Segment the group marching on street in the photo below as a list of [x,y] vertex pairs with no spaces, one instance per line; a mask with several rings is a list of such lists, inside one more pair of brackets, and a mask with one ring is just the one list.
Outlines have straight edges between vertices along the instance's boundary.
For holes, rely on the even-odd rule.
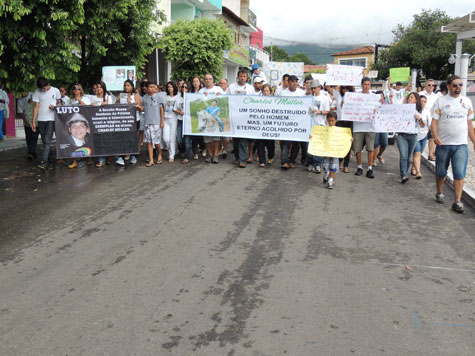
[[[27,144],[27,159],[37,160],[37,142],[40,134],[43,146],[38,167],[42,169],[52,168],[56,163],[67,163],[70,169],[78,168],[78,156],[67,161],[57,160],[51,147],[55,130],[55,108],[59,106],[105,106],[113,104],[135,104],[138,141],[137,152],[141,152],[143,144],[147,144],[147,154],[143,160],[146,168],[163,164],[165,158],[171,165],[178,157],[184,165],[202,157],[206,163],[217,164],[228,156],[228,152],[234,154],[233,163],[240,168],[257,161],[259,167],[264,168],[275,163],[276,143],[280,146],[280,167],[283,172],[295,168],[298,162],[307,167],[309,172],[322,174],[325,187],[334,189],[336,172],[350,173],[349,163],[353,154],[356,158],[355,175],[375,179],[374,166],[385,164],[384,153],[388,145],[388,132],[374,132],[369,122],[341,121],[346,94],[357,92],[354,86],[329,86],[310,77],[304,78],[300,86],[298,76],[285,74],[279,86],[271,87],[266,81],[265,75],[256,64],[250,76],[248,69],[240,68],[235,82],[230,84],[226,78],[219,79],[208,73],[202,77],[196,76],[189,82],[184,80],[170,81],[163,86],[153,81],[143,79],[138,87],[129,79],[124,81],[123,91],[115,96],[108,91],[105,82],[99,81],[92,86],[92,94],[86,94],[80,83],[73,83],[68,97],[68,87],[54,88],[46,78],[38,78],[35,92],[24,93],[17,105],[18,117],[23,120]],[[435,201],[444,203],[443,189],[449,166],[452,166],[455,193],[452,210],[463,213],[462,193],[468,160],[470,139],[475,150],[475,133],[472,122],[474,118],[472,103],[468,98],[461,95],[462,79],[452,75],[436,94],[435,80],[426,79],[424,88],[411,92],[410,85],[405,87],[399,82],[392,85],[389,77],[384,89],[373,93],[371,79],[364,77],[361,82],[360,93],[380,95],[380,105],[395,104],[415,104],[416,110],[414,117],[417,133],[397,133],[396,140],[399,153],[400,183],[407,184],[410,175],[422,180],[421,167],[421,156],[429,142],[429,160],[436,160],[436,190]],[[300,97],[313,96],[313,103],[308,116],[312,126],[337,126],[352,130],[351,149],[344,158],[313,156],[308,151],[308,140],[303,142],[267,139],[252,139],[245,137],[210,136],[184,135],[185,97],[187,93],[203,94],[211,103],[206,109],[206,114],[216,125],[219,132],[224,132],[224,123],[221,117],[221,110],[212,99],[224,95]],[[86,145],[91,133],[89,123],[81,115],[73,115],[67,124],[72,147],[81,147]],[[131,165],[138,164],[138,157],[134,154],[127,155],[86,158],[87,164],[100,168],[113,163],[123,166],[128,160]],[[366,157],[368,162],[365,170],[362,162]],[[2,97],[1,106],[5,103]]]

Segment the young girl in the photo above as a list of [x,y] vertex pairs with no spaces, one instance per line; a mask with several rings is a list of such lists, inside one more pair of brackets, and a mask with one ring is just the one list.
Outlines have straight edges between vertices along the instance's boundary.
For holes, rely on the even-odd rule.
[[[100,80],[96,85],[95,95],[91,96],[90,100],[92,105],[97,106],[111,105],[113,102],[112,96],[108,94],[106,84]],[[106,162],[106,157],[99,157],[96,167],[100,168],[104,166]],[[111,164],[112,160],[112,157],[107,157],[107,164]]]
[[164,125],[164,110],[158,92],[158,87],[156,83],[149,81],[147,88],[147,93],[143,98],[142,104],[144,109],[145,123],[145,138],[148,143],[148,147],[149,161],[146,165],[146,167],[150,167],[154,165],[153,154],[153,147],[155,144],[158,154],[157,164],[162,164],[162,153],[160,145],[161,132]]
[[168,148],[169,152],[169,163],[173,163],[175,154],[176,146],[177,127],[177,123],[178,117],[174,110],[175,104],[177,97],[178,90],[177,86],[175,82],[169,81],[166,86],[166,92],[167,94],[164,99],[165,125],[163,131],[163,139],[165,144]]

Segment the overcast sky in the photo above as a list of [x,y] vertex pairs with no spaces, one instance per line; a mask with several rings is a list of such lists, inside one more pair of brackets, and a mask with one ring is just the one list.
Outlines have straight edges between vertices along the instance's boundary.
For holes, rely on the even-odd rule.
[[330,43],[339,44],[371,44],[376,42],[385,44],[389,44],[392,39],[392,30],[400,23],[407,25],[412,22],[414,14],[420,13],[422,9],[439,9],[445,11],[450,17],[461,17],[475,10],[475,6],[470,6],[471,1],[465,0],[443,0],[421,1],[407,0],[389,1],[313,0],[250,0],[250,7],[257,17],[257,24],[264,32],[264,41],[266,45],[277,42],[265,36],[293,41],[326,44]]

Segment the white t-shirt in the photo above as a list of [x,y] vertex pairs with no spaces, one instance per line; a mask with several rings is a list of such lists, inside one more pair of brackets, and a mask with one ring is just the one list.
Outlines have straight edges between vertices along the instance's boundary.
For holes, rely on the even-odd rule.
[[296,90],[292,92],[292,91],[289,90],[289,88],[287,88],[281,91],[279,96],[305,96],[305,91],[299,88],[296,88]]
[[393,104],[403,104],[405,95],[404,95],[406,91],[405,88],[403,88],[399,90],[391,89],[390,91],[393,96]]
[[71,99],[66,95],[65,96],[61,98],[61,101],[62,105],[69,105],[69,103]]
[[224,92],[221,87],[217,86],[213,86],[213,87],[209,89],[205,87],[201,88],[198,93],[203,94],[213,95],[220,94],[224,94]]
[[38,112],[37,121],[55,121],[54,111],[49,108],[50,105],[57,106],[57,101],[61,99],[61,95],[58,89],[51,86],[48,91],[43,91],[40,89],[36,90],[33,95],[32,102],[39,103],[39,107]]
[[470,99],[464,96],[452,97],[449,93],[445,96],[438,98],[433,107],[432,116],[434,120],[438,120],[438,132],[442,145],[460,145],[468,143],[468,120],[473,120],[474,116],[472,104]]
[[431,111],[425,108],[422,111],[421,115],[421,119],[425,126],[421,127],[418,122],[416,125],[418,127],[417,140],[421,140],[428,136],[429,128],[432,119],[431,118]]
[[421,92],[420,91],[419,95],[423,95],[426,97],[427,101],[426,106],[425,104],[425,109],[431,111],[435,102],[439,97],[438,95],[433,92],[429,95],[425,90]]
[[[73,98],[74,99],[70,99],[67,105],[76,106],[80,106],[79,101]],[[84,103],[84,105],[91,105],[91,103],[88,96],[82,96],[81,99]]]
[[241,86],[237,83],[232,83],[228,88],[227,94],[246,95],[255,95],[255,90],[253,86],[247,83],[246,83],[242,86]]
[[179,94],[172,97],[168,95],[164,98],[164,104],[163,102],[164,108],[164,115],[165,119],[172,120],[177,120],[178,118],[174,110],[176,99],[177,99]]
[[[177,110],[184,111],[184,98],[181,94],[177,94],[173,110],[175,111]],[[183,120],[183,115],[181,115],[175,112],[176,116],[177,116],[178,120]]]
[[[329,111],[331,102],[330,101],[329,96],[324,94],[321,91],[319,96],[314,96],[314,105],[312,108],[313,110],[324,111]],[[312,126],[322,126],[326,125],[326,115],[312,113]]]
[[101,98],[96,95],[91,95],[90,98],[91,105],[96,106],[101,106],[103,101],[107,102],[107,104],[112,104],[113,102],[113,100],[111,96],[107,94],[106,93],[105,100],[103,99],[105,98]]
[[255,71],[252,75],[251,81],[253,82],[254,80],[254,78],[258,77],[262,79],[265,83],[266,81],[266,77],[265,73],[261,69],[258,75],[257,73],[256,75]]

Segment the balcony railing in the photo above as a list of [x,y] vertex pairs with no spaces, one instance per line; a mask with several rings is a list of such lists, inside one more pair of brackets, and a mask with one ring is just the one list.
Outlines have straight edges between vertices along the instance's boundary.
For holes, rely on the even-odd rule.
[[248,23],[254,27],[257,27],[257,18],[255,14],[249,9],[248,10]]

